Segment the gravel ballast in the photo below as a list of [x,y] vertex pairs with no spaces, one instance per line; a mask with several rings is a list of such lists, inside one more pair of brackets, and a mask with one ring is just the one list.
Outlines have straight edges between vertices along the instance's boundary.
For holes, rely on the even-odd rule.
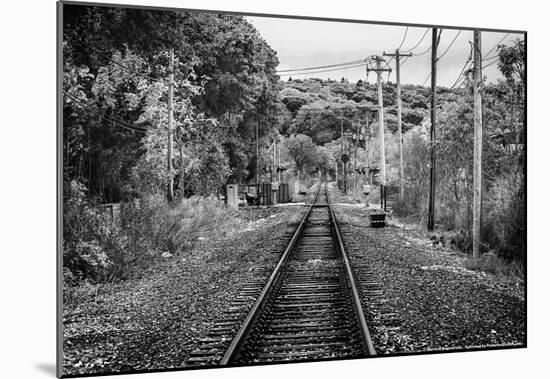
[[369,281],[375,279],[383,295],[376,304],[368,304],[368,299],[364,299],[364,307],[370,322],[373,336],[378,353],[382,354],[490,348],[515,346],[520,347],[525,345],[526,328],[524,291],[523,282],[518,279],[469,270],[464,267],[466,255],[432,242],[427,235],[389,218],[387,227],[381,228],[370,228],[367,208],[339,206],[334,208],[343,230],[352,265],[366,267],[370,272]]
[[64,375],[111,373],[174,368],[182,368],[191,351],[197,348],[198,340],[210,327],[226,306],[227,300],[236,295],[243,284],[252,276],[257,268],[273,265],[273,249],[278,249],[293,231],[304,212],[305,207],[287,207],[260,211],[262,217],[251,222],[242,230],[222,241],[210,235],[191,251],[158,262],[140,276],[112,286],[101,286],[97,295],[82,287],[81,294],[79,303],[65,304],[63,319],[64,330],[63,359]]

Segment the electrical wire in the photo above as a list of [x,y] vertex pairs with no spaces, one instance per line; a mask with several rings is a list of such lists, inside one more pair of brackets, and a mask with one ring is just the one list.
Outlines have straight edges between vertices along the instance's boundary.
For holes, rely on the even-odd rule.
[[498,53],[497,55],[493,55],[492,57],[487,58],[483,58],[482,61],[489,61],[491,60],[499,57]]
[[482,63],[487,63],[486,66],[492,65],[499,62],[499,61],[498,57],[497,57],[490,60],[482,60]]
[[[450,89],[454,89],[455,87],[463,77],[461,76],[464,74],[465,70],[468,65],[472,60],[473,49],[473,45],[471,43],[470,45],[470,52],[468,58],[465,63],[459,74],[457,78],[453,84],[450,88]],[[470,67],[471,69],[471,65],[470,63]]]
[[[402,40],[399,46],[396,50],[400,50],[404,43],[406,39],[409,27],[407,26]],[[385,62],[387,67],[390,68],[390,63],[394,60],[395,56],[392,56],[388,62]],[[387,79],[389,82],[389,78],[391,74],[391,72],[388,72],[388,79]]]
[[[450,89],[454,89],[457,85],[463,78],[463,75],[467,66],[471,61],[471,54],[470,56],[466,61],[463,67],[454,83],[450,88]],[[470,66],[471,68],[471,65]]]
[[162,79],[159,79],[151,77],[145,74],[140,73],[127,67],[119,62],[109,58],[106,58],[107,60],[126,71],[134,74],[141,77],[149,80],[166,84],[166,81]]
[[138,72],[127,67],[121,63],[116,61],[107,55],[97,48],[89,44],[85,43],[81,41],[81,42],[78,43],[89,48],[93,50],[101,57],[123,69],[128,72],[129,72],[149,80],[160,82],[165,82],[165,80],[151,77],[145,74]]
[[482,59],[485,60],[488,55],[496,48],[497,48],[499,44],[503,41],[504,41],[504,39],[508,37],[510,33],[508,33],[498,42],[497,43],[492,49],[488,51]]
[[423,82],[421,86],[424,86],[428,80],[431,76],[431,71]]
[[[129,68],[121,63],[111,58],[102,52],[97,48],[85,43],[81,42],[81,44],[95,51],[100,56],[119,67],[128,72],[152,81],[168,85],[167,80],[164,79],[154,78],[145,74],[141,73]],[[180,91],[178,86],[174,82],[174,88],[176,92],[183,96],[183,95]]]
[[[482,62],[490,62],[483,66],[482,65],[482,70],[497,63],[498,63],[499,54],[490,57],[486,57],[510,34],[508,33],[487,53],[486,53],[484,58],[482,58]],[[449,88],[453,89],[461,86],[463,83],[464,85],[465,77],[462,76],[465,71],[467,65],[470,64],[468,70],[472,68],[473,63],[471,63],[472,57],[472,50],[469,57],[461,71],[454,84]]]
[[317,71],[297,72],[278,74],[280,76],[289,76],[296,75],[294,76],[303,75],[307,75],[321,73],[327,72],[338,71],[349,69],[366,66],[367,62],[362,62],[364,63],[349,66],[330,69]]
[[431,46],[430,45],[427,49],[420,53],[414,54],[412,55],[415,56],[420,56],[425,54],[429,51],[431,50]]
[[97,111],[91,109],[77,98],[73,95],[65,91],[64,95],[68,96],[72,101],[89,112],[93,113],[105,120],[111,123],[115,126],[128,130],[141,133],[146,133],[146,130],[141,128],[137,128],[132,125],[128,124],[124,121],[110,116],[106,116],[101,114]]
[[[332,112],[344,110],[366,110],[370,109],[373,110],[377,110],[379,106],[375,105],[371,106],[359,105],[355,105],[357,106],[342,106],[337,108],[319,109],[302,109],[304,108],[299,109],[296,113],[303,112],[309,112],[313,113],[318,112]],[[295,113],[287,110],[280,110],[276,112],[273,113],[286,114],[293,114]]]
[[430,29],[431,28],[427,28],[425,32],[417,44],[413,47],[412,48],[405,51],[403,52],[407,53],[411,52],[419,46],[420,44],[424,39]]
[[402,40],[401,43],[397,49],[397,50],[401,49],[402,46],[406,39],[409,27],[407,26]]
[[452,46],[460,34],[461,34],[462,30],[459,30],[452,41],[451,42],[447,48],[437,59],[438,60],[442,58],[449,50]]
[[461,88],[466,82],[466,76],[462,76],[457,84],[453,89],[457,88]]
[[499,62],[500,61],[496,60],[494,61],[483,66],[482,65],[482,69],[486,69],[485,68],[493,65]]
[[366,63],[367,59],[360,59],[362,60],[358,60],[349,62],[344,62],[342,63],[323,66],[310,67],[306,68],[296,69],[279,70],[276,72],[277,74],[284,73],[298,71],[308,71],[312,70],[330,68],[343,66],[360,63],[361,62]]

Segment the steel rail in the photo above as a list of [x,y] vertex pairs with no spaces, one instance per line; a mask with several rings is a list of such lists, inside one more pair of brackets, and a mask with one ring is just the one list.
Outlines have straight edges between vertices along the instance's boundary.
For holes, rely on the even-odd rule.
[[351,266],[348,259],[338,223],[332,207],[327,187],[326,185],[325,190],[328,206],[329,207],[331,220],[333,224],[337,238],[339,249],[344,263],[346,276],[348,282],[348,286],[352,295],[352,300],[357,321],[362,337],[362,342],[369,355],[376,355],[376,351],[368,328],[356,286],[354,278],[352,273]]
[[276,282],[283,270],[282,270],[287,261],[307,222],[320,191],[321,183],[319,183],[319,187],[312,202],[298,227],[292,237],[280,260],[263,289],[231,343],[220,362],[220,365],[228,365],[237,357],[242,347],[242,345],[249,333],[252,326],[260,314],[262,309],[265,307],[267,302]]

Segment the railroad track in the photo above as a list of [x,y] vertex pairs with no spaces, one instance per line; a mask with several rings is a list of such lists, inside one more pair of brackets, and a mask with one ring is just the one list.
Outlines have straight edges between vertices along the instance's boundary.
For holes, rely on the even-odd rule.
[[326,183],[319,186],[316,196],[281,257],[278,263],[218,364],[225,365],[234,365],[272,362],[361,357],[376,354],[370,336],[349,262],[345,252],[339,227],[330,204]]

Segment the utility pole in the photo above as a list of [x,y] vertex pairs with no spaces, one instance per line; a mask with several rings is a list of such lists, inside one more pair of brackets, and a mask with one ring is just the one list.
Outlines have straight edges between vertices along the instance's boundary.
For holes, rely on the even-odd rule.
[[365,139],[366,161],[366,166],[367,164],[365,175],[365,184],[371,184],[370,181],[370,157],[369,159],[370,149],[369,145],[370,139],[370,128],[368,116],[368,109],[366,109],[365,120]]
[[174,74],[174,56],[173,49],[170,50],[169,71],[168,101],[168,135],[167,158],[168,180],[168,184],[167,197],[170,202],[174,199],[174,189],[173,191],[174,179],[172,173],[173,169],[172,165],[173,155],[173,100]]
[[376,56],[376,68],[371,68],[367,67],[367,72],[372,71],[376,72],[377,76],[378,96],[378,105],[379,127],[380,149],[380,155],[381,175],[380,180],[382,188],[382,192],[386,185],[386,177],[385,154],[384,125],[384,118],[383,114],[384,110],[383,104],[382,81],[381,77],[383,72],[391,72],[391,68],[382,68],[381,63],[383,62],[383,58],[379,56]]
[[280,169],[281,161],[281,148],[279,143],[278,150],[278,159],[277,164],[278,180],[279,184],[281,181],[281,173]]
[[354,161],[354,169],[353,173],[354,179],[354,189],[352,190],[356,191],[357,185],[358,174],[357,171],[357,154],[359,145],[360,129],[360,123],[357,123],[355,138],[355,142]]
[[401,95],[400,72],[400,58],[404,56],[411,57],[413,53],[403,54],[402,52],[401,54],[397,48],[394,54],[389,54],[383,53],[383,56],[391,56],[395,57],[396,65],[397,98],[397,112],[398,124],[399,146],[399,194],[400,200],[404,200],[404,179],[403,156],[403,147],[402,124],[402,112]]
[[276,143],[274,139],[272,146],[271,163],[272,161],[271,170],[271,176],[270,174],[271,179],[271,183],[273,183],[275,179],[275,168],[276,160],[275,162],[276,147]]
[[256,180],[257,190],[258,192],[259,178],[259,121],[257,121],[256,124]]
[[482,194],[482,136],[482,107],[481,88],[482,84],[481,75],[481,66],[482,62],[481,51],[481,31],[474,31],[474,82],[473,86],[474,104],[474,173],[473,180],[474,184],[473,203],[473,259],[479,258],[480,252]]
[[435,211],[435,184],[436,180],[435,175],[435,144],[436,136],[435,132],[436,126],[436,107],[437,103],[436,90],[437,53],[438,42],[437,28],[432,28],[431,77],[431,117],[430,140],[430,154],[431,158],[430,171],[430,184],[429,199],[428,222],[428,230],[433,232],[435,221],[434,223],[435,217],[434,215]]
[[344,111],[340,110],[340,116],[341,136],[341,149],[340,162],[342,162],[342,174],[344,178],[344,187],[345,185],[345,179],[346,181],[345,174],[345,169],[344,164],[345,164],[342,159],[344,151],[343,145],[344,139],[343,120],[343,112]]

